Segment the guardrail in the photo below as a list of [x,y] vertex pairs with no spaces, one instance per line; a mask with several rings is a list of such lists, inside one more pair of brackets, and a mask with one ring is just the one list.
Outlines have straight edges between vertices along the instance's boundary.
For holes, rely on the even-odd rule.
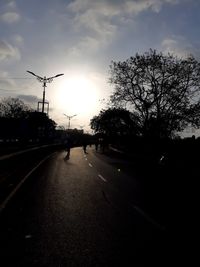
[[26,149],[20,150],[16,152],[11,153],[0,156],[0,161],[13,158],[14,157],[27,153],[30,153],[34,151],[49,149],[57,149],[61,148],[60,149],[64,147],[63,144],[58,143],[56,144],[51,144],[39,146],[34,147]]
[[[41,162],[43,162],[43,160],[54,152],[64,149],[64,145],[59,143],[55,144],[43,145],[26,149],[5,155],[0,157],[0,208],[2,204],[4,208],[5,201],[18,187],[23,182],[25,177]],[[0,210],[1,212],[1,207]]]

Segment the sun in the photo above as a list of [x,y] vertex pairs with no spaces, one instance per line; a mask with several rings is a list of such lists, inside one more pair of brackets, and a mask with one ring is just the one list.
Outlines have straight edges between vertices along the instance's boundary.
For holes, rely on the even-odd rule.
[[58,106],[63,110],[69,113],[81,114],[83,115],[93,113],[95,109],[98,102],[99,96],[97,88],[93,81],[83,76],[72,76],[69,78],[64,80],[56,91],[56,101]]

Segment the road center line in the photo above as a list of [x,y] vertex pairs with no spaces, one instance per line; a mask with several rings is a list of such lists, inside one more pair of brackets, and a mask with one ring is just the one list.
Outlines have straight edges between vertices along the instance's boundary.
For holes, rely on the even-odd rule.
[[105,182],[107,182],[107,180],[100,174],[98,174],[98,177]]

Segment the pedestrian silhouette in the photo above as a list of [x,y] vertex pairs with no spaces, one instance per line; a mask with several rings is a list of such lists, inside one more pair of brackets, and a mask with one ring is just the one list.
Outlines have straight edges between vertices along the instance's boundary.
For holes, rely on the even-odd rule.
[[99,144],[97,140],[95,143],[95,150],[98,151],[98,148]]
[[66,149],[67,153],[64,159],[68,160],[70,157],[70,152],[72,144],[72,142],[70,138],[68,138],[66,144]]
[[84,141],[83,146],[83,150],[85,154],[87,153],[86,148],[87,150],[87,145]]

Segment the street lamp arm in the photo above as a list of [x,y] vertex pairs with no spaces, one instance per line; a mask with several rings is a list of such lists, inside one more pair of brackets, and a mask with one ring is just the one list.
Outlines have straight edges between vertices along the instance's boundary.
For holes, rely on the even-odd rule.
[[47,78],[45,77],[43,78],[30,71],[26,71],[29,73],[33,75],[39,79],[40,80],[52,81],[52,79],[63,75],[65,74],[58,74],[54,76]]
[[47,80],[51,79],[50,80],[57,77],[64,75],[65,74],[57,74],[57,75],[47,78]]
[[70,119],[76,116],[77,116],[77,114],[69,116],[70,115],[62,114],[64,115]]
[[58,77],[63,75],[65,74],[58,74],[54,77]]
[[26,71],[29,73],[35,76],[39,79],[43,79],[43,78],[30,71]]
[[64,116],[69,117],[68,115],[64,114],[62,115],[66,115]]

